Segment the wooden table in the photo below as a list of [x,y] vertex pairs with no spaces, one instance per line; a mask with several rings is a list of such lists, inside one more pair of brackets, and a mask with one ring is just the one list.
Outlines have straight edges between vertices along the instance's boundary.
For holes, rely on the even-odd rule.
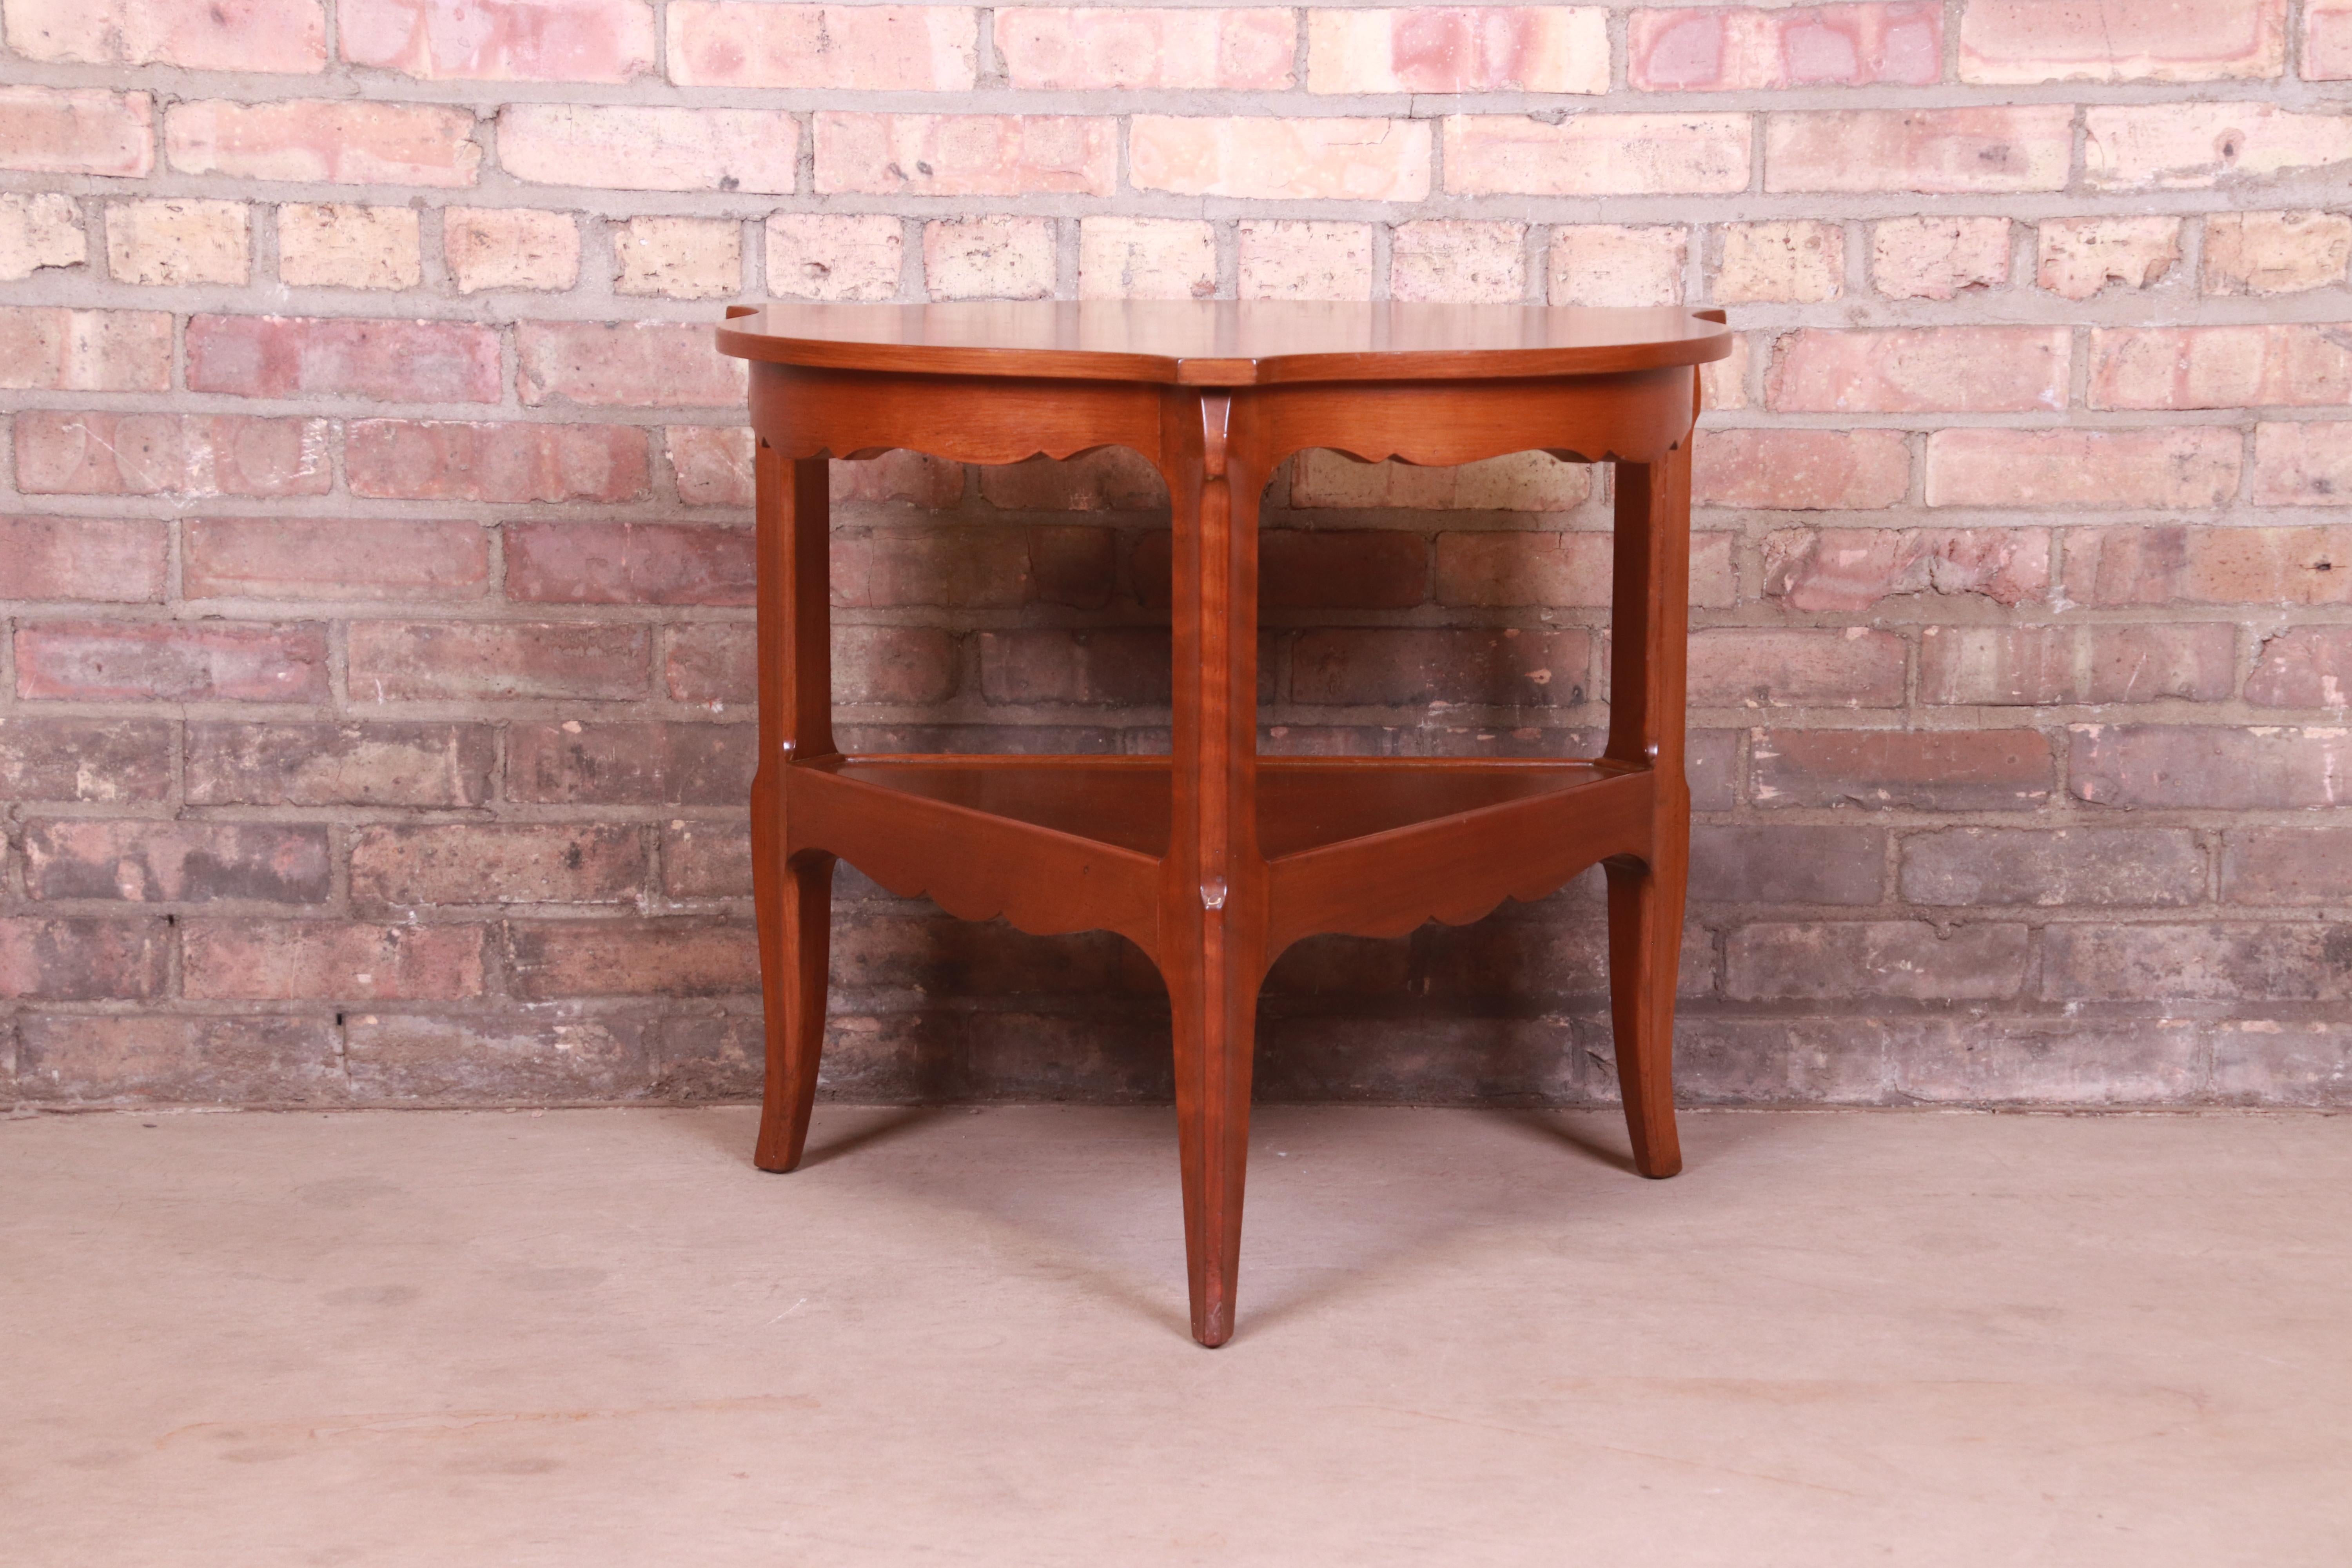
[[[1680,1168],[1671,1089],[1671,1030],[1687,862],[1688,800],[1683,753],[1689,473],[1697,366],[1731,352],[1719,312],[1468,306],[1181,301],[778,306],[731,310],[718,346],[751,363],[750,405],[757,444],[759,762],[751,804],[769,1058],[756,1163],[785,1172],[802,1158],[824,1032],[831,868],[840,856],[890,890],[1034,933],[1114,930],[1152,955],[1170,992],[1192,1331],[1212,1347],[1232,1333],[1258,990],[1275,957],[1318,932],[1397,936],[1433,918],[1455,924],[1551,891],[1596,861],[1606,868],[1615,1057],[1637,1169],[1663,1178]],[[1256,748],[1257,504],[1271,470],[1289,454],[1318,447],[1371,459],[1448,466],[1528,449],[1617,465],[1610,728],[1602,755],[1587,759],[1261,758]],[[903,448],[992,465],[1118,445],[1145,455],[1164,477],[1173,509],[1173,741],[1167,757],[842,755],[830,728],[827,460]]]

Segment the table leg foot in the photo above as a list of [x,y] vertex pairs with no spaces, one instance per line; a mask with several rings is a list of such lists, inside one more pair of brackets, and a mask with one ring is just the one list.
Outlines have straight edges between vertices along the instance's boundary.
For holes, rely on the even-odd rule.
[[1679,1173],[1682,1163],[1674,1108],[1672,1076],[1673,1022],[1684,910],[1683,879],[1637,859],[1613,858],[1606,862],[1612,1009],[1618,1077],[1637,1172],[1649,1178],[1665,1178]]
[[804,1151],[825,1027],[831,885],[835,857],[813,851],[788,858],[761,844],[754,862],[755,901],[759,928],[766,1046],[765,1086],[754,1163],[763,1171],[788,1172],[798,1166]]
[[1192,1325],[1195,1341],[1211,1349],[1225,1343],[1233,1332],[1249,1131],[1255,1002],[1255,987],[1238,984],[1233,966],[1211,963],[1184,974],[1169,974]]

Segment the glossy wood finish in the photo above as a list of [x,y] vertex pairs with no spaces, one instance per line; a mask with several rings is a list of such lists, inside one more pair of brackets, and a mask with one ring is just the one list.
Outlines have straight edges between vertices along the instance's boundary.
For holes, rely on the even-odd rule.
[[[803,1153],[824,1035],[829,884],[836,856],[895,891],[1031,931],[1118,931],[1152,956],[1169,986],[1192,1332],[1213,1347],[1233,1333],[1257,994],[1272,961],[1291,942],[1319,932],[1398,935],[1430,919],[1462,924],[1512,899],[1539,899],[1596,862],[1608,876],[1612,1002],[1619,1073],[1638,1170],[1654,1177],[1679,1170],[1671,1084],[1672,1019],[1687,863],[1689,799],[1682,761],[1691,430],[1698,364],[1730,352],[1718,313],[1234,303],[739,307],[719,346],[754,362],[751,402],[758,451],[760,761],[752,795],[755,873],[768,1037],[767,1088],[756,1163],[789,1171]],[[1257,499],[1276,463],[1306,447],[1451,465],[1530,448],[1618,465],[1611,733],[1602,757],[1584,760],[1260,759],[1256,746]],[[1172,745],[1169,757],[842,756],[830,729],[825,459],[901,448],[993,464],[1109,445],[1143,452],[1165,477],[1174,518]]]

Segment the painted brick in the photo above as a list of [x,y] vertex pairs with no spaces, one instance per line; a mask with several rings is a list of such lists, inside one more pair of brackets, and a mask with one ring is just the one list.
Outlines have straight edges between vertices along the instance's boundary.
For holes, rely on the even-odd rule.
[[79,174],[140,178],[151,174],[155,163],[152,98],[143,92],[116,94],[94,89],[0,85],[0,168],[39,174]]
[[1426,199],[1431,188],[1431,132],[1427,121],[1360,118],[1188,117],[1138,114],[1129,121],[1129,179],[1138,190],[1163,190],[1181,195],[1278,200],[1364,200],[1410,202]]
[[752,888],[752,865],[749,828],[744,824],[701,821],[674,821],[665,826],[661,837],[664,891],[673,898],[749,898]]
[[1719,303],[1782,302],[1817,302],[1835,298],[1842,292],[1844,271],[1844,235],[1842,224],[1811,219],[1727,225],[1720,229],[1711,298]]
[[2352,403],[2352,343],[2341,328],[2317,325],[2278,324],[2199,328],[2103,329],[2091,333],[2090,406],[2101,408],[2168,409],[2275,405],[2317,405]]
[[[982,689],[987,702],[1007,705],[1057,704],[1165,706],[1171,692],[1171,643],[1166,632],[1131,627],[1074,631],[1048,630],[983,632],[980,639]],[[946,694],[945,682],[936,682],[906,694],[885,698],[893,700],[936,700]]]
[[1933,530],[1854,529],[1791,529],[1769,534],[1763,543],[1764,592],[1792,609],[1808,612],[1866,610],[1890,596],[1931,594],[1940,596],[1980,595],[2008,608],[2046,598],[2050,582],[2050,535],[2041,529]]
[[1908,491],[1911,458],[1901,432],[1716,427],[1700,430],[1693,447],[1693,501],[1695,505],[1765,510],[1878,510],[1899,504]]
[[71,718],[21,715],[0,719],[0,797],[15,802],[67,802],[116,805],[162,801],[171,794],[174,742],[173,726],[161,720]]
[[37,900],[94,900],[202,903],[228,900],[297,904],[320,904],[331,894],[328,832],[324,826],[74,819],[27,823],[24,837],[27,892]]
[[351,204],[286,204],[278,208],[278,275],[281,281],[291,286],[392,289],[413,289],[422,282],[419,212],[407,206],[372,206]]
[[1901,705],[1906,649],[1900,637],[1854,626],[1842,629],[1715,628],[1695,632],[1689,644],[1689,701],[1695,707],[1769,707],[1878,708]]
[[396,905],[583,904],[631,902],[646,883],[646,865],[643,835],[635,826],[572,824],[457,824],[421,826],[372,826],[354,834],[351,852],[351,896],[359,902]]
[[1526,298],[1526,227],[1521,224],[1453,220],[1420,220],[1397,226],[1391,239],[1391,299],[1405,301],[1443,301],[1470,303],[1516,303]]
[[2050,4],[2043,0],[1971,0],[1961,16],[1958,64],[1960,79],[1972,84],[2007,85],[2057,81],[2177,81],[2275,78],[2284,72],[2287,0],[2101,0],[2097,5]]
[[641,1019],[612,1016],[556,1021],[499,1015],[455,1016],[372,1014],[351,1016],[343,1032],[351,1096],[360,1103],[531,1103],[630,1100],[646,1096],[651,1088],[652,1066],[647,1040],[653,1026]]
[[[835,626],[833,652],[835,699],[846,703],[903,705],[939,702],[955,693],[960,673],[957,639],[934,626]],[[1165,666],[1167,637],[1161,633],[1155,638],[1162,647],[1161,661]],[[1112,642],[1127,633],[1106,632],[1101,637]],[[983,667],[985,670],[987,637],[983,636]]]
[[2308,626],[2290,628],[2264,640],[2245,687],[2245,700],[2253,707],[2342,710],[2352,703],[2352,626]]
[[372,925],[318,921],[191,921],[182,928],[183,988],[188,998],[204,1000],[457,1001],[483,994],[485,928],[478,925]]
[[87,238],[82,229],[79,207],[73,198],[60,193],[0,193],[0,281],[19,281],[44,268],[79,266],[88,258]]
[[1244,300],[1291,299],[1296,300],[1362,300],[1371,298],[1372,243],[1370,227],[1358,224],[1279,220],[1244,222],[1238,226],[1239,279],[1238,297]]
[[2024,412],[2062,409],[2066,402],[2071,339],[2067,330],[2027,327],[1952,327],[1860,331],[1807,329],[1783,335],[1776,342],[1766,385],[1768,405],[1784,412]]
[[1698,900],[1776,904],[1874,905],[1882,900],[1886,835],[1878,828],[1771,824],[1695,826],[1691,831],[1690,897]]
[[2300,75],[2306,80],[2352,80],[2352,0],[2305,0],[2302,45],[2300,50]]
[[2004,217],[1931,217],[1888,218],[1873,226],[1870,269],[1874,289],[1886,298],[1950,300],[1969,289],[2000,288],[2008,283],[2010,271],[2010,224]]
[[337,15],[338,48],[345,62],[430,80],[621,82],[651,71],[654,57],[653,10],[644,0],[498,0],[492,5],[468,5],[460,0],[340,0]]
[[2352,927],[2300,922],[2293,924],[2122,925],[2053,924],[2044,936],[2042,994],[2053,1000],[2344,1001],[2352,993]]
[[2223,842],[2221,868],[2221,898],[2231,903],[2263,905],[2341,904],[2352,901],[2352,828],[2311,829],[2248,827],[2230,830]]
[[236,1104],[331,1104],[343,1100],[346,1086],[336,1057],[334,1029],[327,1019],[306,1017],[191,1017],[108,1015],[26,1016],[23,1020],[16,1089],[29,1100],[68,1103],[91,1101]]
[[941,115],[821,111],[814,117],[815,186],[817,193],[950,196],[1067,194],[1107,196],[1113,193],[1117,163],[1116,121],[1106,118],[1044,115]]
[[709,706],[716,712],[729,705],[752,702],[756,694],[756,645],[751,627],[742,623],[705,623],[667,628],[663,653],[663,687],[673,700]]
[[1056,237],[1053,219],[996,216],[927,223],[923,238],[925,279],[933,299],[1044,299],[1055,292]]
[[1727,945],[1727,990],[1733,997],[1750,1000],[1861,997],[1931,1001],[1992,1000],[2017,995],[2023,987],[2028,952],[2028,929],[2020,923],[1964,924],[1943,931],[1923,921],[1883,921],[1748,925],[1731,931]]
[[186,792],[192,805],[472,807],[488,802],[496,754],[496,736],[488,725],[467,723],[383,724],[253,723],[205,721],[188,723]]
[[645,523],[530,521],[506,527],[506,593],[510,600],[549,603],[750,605],[753,601],[753,536],[748,529]]
[[2344,780],[2352,774],[2352,733],[2341,728],[2110,725],[2071,726],[2067,772],[2074,795],[2093,805],[2151,808],[2291,809],[2340,806],[2347,796]]
[[617,925],[604,921],[514,924],[508,932],[509,979],[516,995],[531,1000],[581,996],[661,994],[674,997],[756,994],[759,988],[756,938],[751,925],[715,925],[700,921],[662,921]]
[[478,179],[482,150],[473,139],[475,118],[470,110],[422,104],[353,101],[289,100],[249,104],[218,100],[175,102],[167,112],[163,140],[169,165],[179,174],[311,183],[452,188],[472,186]]
[[2049,800],[2053,784],[2052,745],[2040,731],[2030,730],[1949,731],[1775,730],[1756,731],[1750,746],[1753,798],[1758,805],[1771,808],[1812,808],[1840,806],[1939,812],[2036,810]]
[[641,406],[740,405],[748,381],[744,362],[718,354],[709,327],[688,323],[578,321],[524,321],[517,324],[518,392],[526,405],[568,403],[586,406]]
[[2067,595],[2091,606],[2259,604],[2297,605],[2352,604],[2352,527],[2208,529],[2170,524],[2075,531],[2067,540]]
[[[1749,174],[1750,122],[1747,115],[1577,113],[1557,122],[1505,115],[1448,117],[1444,123],[1445,189],[1454,195],[1586,195],[1731,193],[1746,189]],[[1419,200],[1419,192],[1399,195]]]
[[1628,17],[1628,84],[1640,91],[1699,91],[1888,84],[1916,86],[1935,84],[1942,76],[1942,7],[1916,0],[1895,4],[1843,4],[1771,9],[1732,5],[1638,9]]
[[900,219],[887,215],[775,214],[766,221],[766,274],[769,294],[779,299],[821,300],[881,300],[898,295],[903,266],[904,226]]
[[0,917],[0,995],[20,1002],[153,999],[165,991],[170,928],[160,919],[89,920]]
[[800,132],[795,117],[779,110],[523,103],[507,105],[499,113],[497,133],[499,161],[509,174],[520,180],[560,185],[591,185],[631,190],[730,192],[789,194],[796,189]]
[[2072,152],[2073,110],[2063,105],[2001,106],[1773,112],[1765,118],[1765,189],[1769,192],[1895,192],[1930,194],[1997,194],[2063,189]]
[[2194,832],[2185,829],[2079,828],[2051,831],[1962,827],[1904,837],[1899,892],[1906,902],[1943,906],[2188,906],[2204,901],[2208,861]]
[[182,525],[183,594],[189,598],[386,601],[478,598],[488,582],[489,569],[488,532],[467,520],[419,521],[205,517],[186,519]]
[[1563,94],[1601,94],[1609,90],[1610,54],[1607,9],[1598,6],[1531,5],[1404,9],[1320,7],[1307,9],[1307,87],[1311,92],[1330,94],[1528,92]]
[[2074,300],[2089,299],[2115,282],[2130,290],[2150,288],[2168,276],[2180,256],[2181,220],[2171,216],[2044,219],[2037,227],[2037,280],[2039,287]]
[[614,288],[621,294],[657,295],[681,299],[716,299],[734,296],[742,289],[742,225],[732,219],[640,216],[614,226],[612,237],[619,268]]
[[971,89],[977,79],[977,13],[972,8],[940,5],[841,5],[742,3],[739,0],[677,0],[667,10],[667,55],[670,79],[680,86],[831,90],[961,91]]
[[2198,188],[2212,186],[2227,175],[2258,179],[2352,162],[2352,121],[2336,114],[2299,114],[2263,102],[2221,101],[2129,105],[2095,105],[2085,110],[2085,182],[2094,189]]
[[249,221],[246,204],[231,201],[166,199],[111,203],[106,207],[105,228],[110,274],[118,281],[152,287],[211,284],[245,285],[250,275]]
[[2352,423],[2263,423],[2257,426],[2252,499],[2259,505],[2352,506]]
[[2352,216],[2308,210],[2212,214],[2205,219],[2202,286],[2205,293],[2218,295],[2271,295],[2303,291],[2344,283],[2352,254]]
[[142,520],[0,516],[0,594],[16,600],[79,600],[114,602],[160,602],[165,595],[168,539],[164,523]]
[[2147,508],[2211,508],[2222,505],[2238,489],[2242,442],[2235,430],[2201,426],[2170,429],[2015,431],[1990,429],[1947,429],[1931,434],[1927,451],[1926,494],[1928,506]]
[[1292,63],[1297,39],[1296,14],[1286,8],[1182,9],[1099,7],[1076,9],[1021,6],[996,12],[992,34],[1011,88],[1024,90],[1282,90],[1294,84]]
[[113,621],[20,623],[15,634],[17,696],[26,700],[297,702],[320,702],[328,698],[327,628],[320,623],[245,624],[207,620],[203,622]]
[[572,288],[579,279],[580,242],[577,225],[569,215],[526,208],[448,207],[443,213],[444,257],[451,279],[461,293],[506,289],[562,289]]
[[1925,703],[2003,706],[2227,700],[2235,689],[2237,629],[2225,622],[2174,625],[2065,626],[1929,626],[1922,631],[1918,699]]
[[171,383],[172,317],[164,312],[72,310],[47,307],[0,306],[0,389],[84,392],[165,391]]
[[[1601,307],[1633,307],[1680,303],[1683,300],[1689,231],[1678,226],[1577,225],[1554,226],[1548,256],[1548,299],[1551,304]],[[1717,368],[1712,363],[1702,374]]]
[[756,729],[749,724],[562,721],[510,725],[506,792],[515,801],[538,805],[742,807],[755,766]]
[[1210,299],[1216,293],[1216,238],[1211,224],[1190,220],[1088,216],[1080,221],[1079,298],[1085,299],[1137,299],[1167,300]]
[[352,489],[356,495],[398,499],[513,502],[583,500],[614,502],[643,498],[650,489],[646,432],[638,426],[579,424],[478,423],[380,419],[354,421],[346,429],[345,466]]
[[497,330],[467,322],[352,319],[195,315],[187,324],[187,384],[191,390],[258,398],[351,397],[381,402],[497,402],[503,390]]
[[348,630],[348,680],[355,703],[411,700],[490,701],[526,699],[629,699],[648,694],[651,630],[641,625],[606,623],[357,621]]

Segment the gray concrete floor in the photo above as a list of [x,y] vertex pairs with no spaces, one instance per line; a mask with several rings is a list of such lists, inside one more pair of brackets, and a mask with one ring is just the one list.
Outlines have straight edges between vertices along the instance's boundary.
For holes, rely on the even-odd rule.
[[2086,1118],[1890,1114],[1686,1114],[1687,1173],[1660,1184],[1627,1173],[1614,1117],[1275,1107],[1258,1119],[1237,1340],[1212,1353],[1185,1337],[1171,1116],[1163,1111],[1051,1108],[907,1111],[820,1107],[810,1166],[786,1178],[750,1168],[745,1110],[43,1117],[0,1123],[0,1558],[13,1564],[1348,1564],[2126,1565],[2352,1563],[2352,1118],[2246,1115]]

